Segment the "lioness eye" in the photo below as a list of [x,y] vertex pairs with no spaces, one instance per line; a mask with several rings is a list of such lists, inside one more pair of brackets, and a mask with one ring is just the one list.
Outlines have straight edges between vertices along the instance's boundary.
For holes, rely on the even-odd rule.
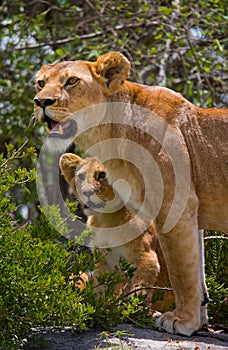
[[83,181],[85,179],[85,175],[82,173],[78,174],[78,176],[79,180]]
[[76,84],[79,80],[79,79],[75,77],[72,77],[68,79],[66,83],[66,85],[72,85]]
[[106,172],[101,171],[98,175],[98,180],[104,179],[106,176]]
[[40,88],[43,88],[45,85],[45,81],[43,80],[38,80],[37,83]]

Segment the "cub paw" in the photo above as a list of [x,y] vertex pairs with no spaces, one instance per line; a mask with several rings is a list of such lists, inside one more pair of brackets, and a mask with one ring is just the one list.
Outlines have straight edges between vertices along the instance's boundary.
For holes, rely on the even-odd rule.
[[167,312],[156,318],[155,322],[159,330],[161,330],[174,334],[179,334],[189,336],[193,333],[199,329],[199,322],[194,321],[196,320],[191,321],[179,317],[174,313],[176,312]]

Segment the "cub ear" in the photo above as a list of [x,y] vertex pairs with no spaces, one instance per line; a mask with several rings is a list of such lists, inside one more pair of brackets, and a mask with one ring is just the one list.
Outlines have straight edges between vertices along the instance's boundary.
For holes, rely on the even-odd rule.
[[107,89],[108,94],[112,94],[119,90],[121,86],[128,77],[130,72],[130,64],[125,56],[118,52],[110,52],[101,56],[100,56],[94,64],[95,71],[95,75],[100,77],[105,78],[105,82]]
[[81,160],[82,159],[78,156],[74,154],[70,153],[66,153],[61,156],[59,161],[59,165],[62,173],[68,183],[71,183],[71,181],[74,177],[75,175],[75,171],[78,164]]

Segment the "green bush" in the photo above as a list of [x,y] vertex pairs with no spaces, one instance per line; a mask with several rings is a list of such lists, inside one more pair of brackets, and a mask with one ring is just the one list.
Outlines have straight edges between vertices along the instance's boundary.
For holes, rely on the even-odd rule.
[[84,304],[78,292],[72,293],[72,288],[69,282],[69,253],[55,243],[49,242],[43,242],[38,239],[33,239],[29,233],[23,230],[19,230],[12,234],[1,237],[1,264],[0,268],[1,280],[1,294],[0,309],[1,319],[0,324],[1,342],[5,347],[11,343],[16,343],[30,331],[32,327],[43,325],[63,325],[80,326],[80,328],[85,328],[86,322],[94,311],[93,307]]
[[[31,328],[40,325],[70,325],[74,327],[78,326],[82,329],[86,327],[86,323],[94,312],[93,307],[85,304],[78,290],[72,291],[72,286],[69,282],[70,271],[75,262],[70,259],[71,253],[66,250],[58,243],[53,243],[53,238],[58,236],[45,220],[44,215],[38,220],[39,224],[32,226],[28,224],[20,226],[15,218],[17,207],[16,203],[12,201],[11,190],[16,187],[18,191],[23,191],[23,187],[34,179],[34,171],[18,168],[17,163],[18,159],[28,156],[33,157],[33,150],[28,150],[27,154],[16,151],[8,147],[8,158],[6,159],[0,156],[0,193],[1,197],[0,206],[1,217],[0,236],[0,327],[0,343],[1,349],[11,349],[16,348],[22,338],[31,332]],[[38,236],[38,230],[42,231],[41,237],[45,235],[51,238],[41,240]],[[81,255],[77,255],[78,261]]]
[[209,312],[210,321],[214,323],[218,323],[228,326],[228,306],[227,302],[228,288],[228,238],[224,233],[215,231],[206,231],[205,234],[205,259],[206,265],[205,269],[206,273],[206,278],[210,301],[208,310]]

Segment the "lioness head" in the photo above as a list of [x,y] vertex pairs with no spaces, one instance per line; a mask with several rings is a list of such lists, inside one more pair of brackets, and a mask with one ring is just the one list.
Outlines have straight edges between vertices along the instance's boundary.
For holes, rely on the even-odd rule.
[[81,202],[84,207],[86,214],[88,215],[95,210],[96,211],[102,211],[102,209],[106,207],[106,204],[114,199],[115,195],[112,188],[108,183],[106,170],[101,162],[97,158],[93,157],[88,157],[83,159],[76,155],[71,153],[67,153],[62,155],[60,159],[60,166],[62,173],[67,181],[73,189],[76,196]]
[[99,57],[96,62],[80,61],[67,61],[55,64],[45,64],[36,75],[36,95],[34,99],[34,111],[35,117],[39,122],[46,121],[48,132],[61,138],[66,138],[74,132],[76,127],[75,123],[71,120],[63,121],[68,118],[75,112],[86,107],[106,102],[107,96],[111,95],[118,91],[123,83],[128,77],[130,69],[130,64],[126,58],[120,53],[116,52],[111,52]]

